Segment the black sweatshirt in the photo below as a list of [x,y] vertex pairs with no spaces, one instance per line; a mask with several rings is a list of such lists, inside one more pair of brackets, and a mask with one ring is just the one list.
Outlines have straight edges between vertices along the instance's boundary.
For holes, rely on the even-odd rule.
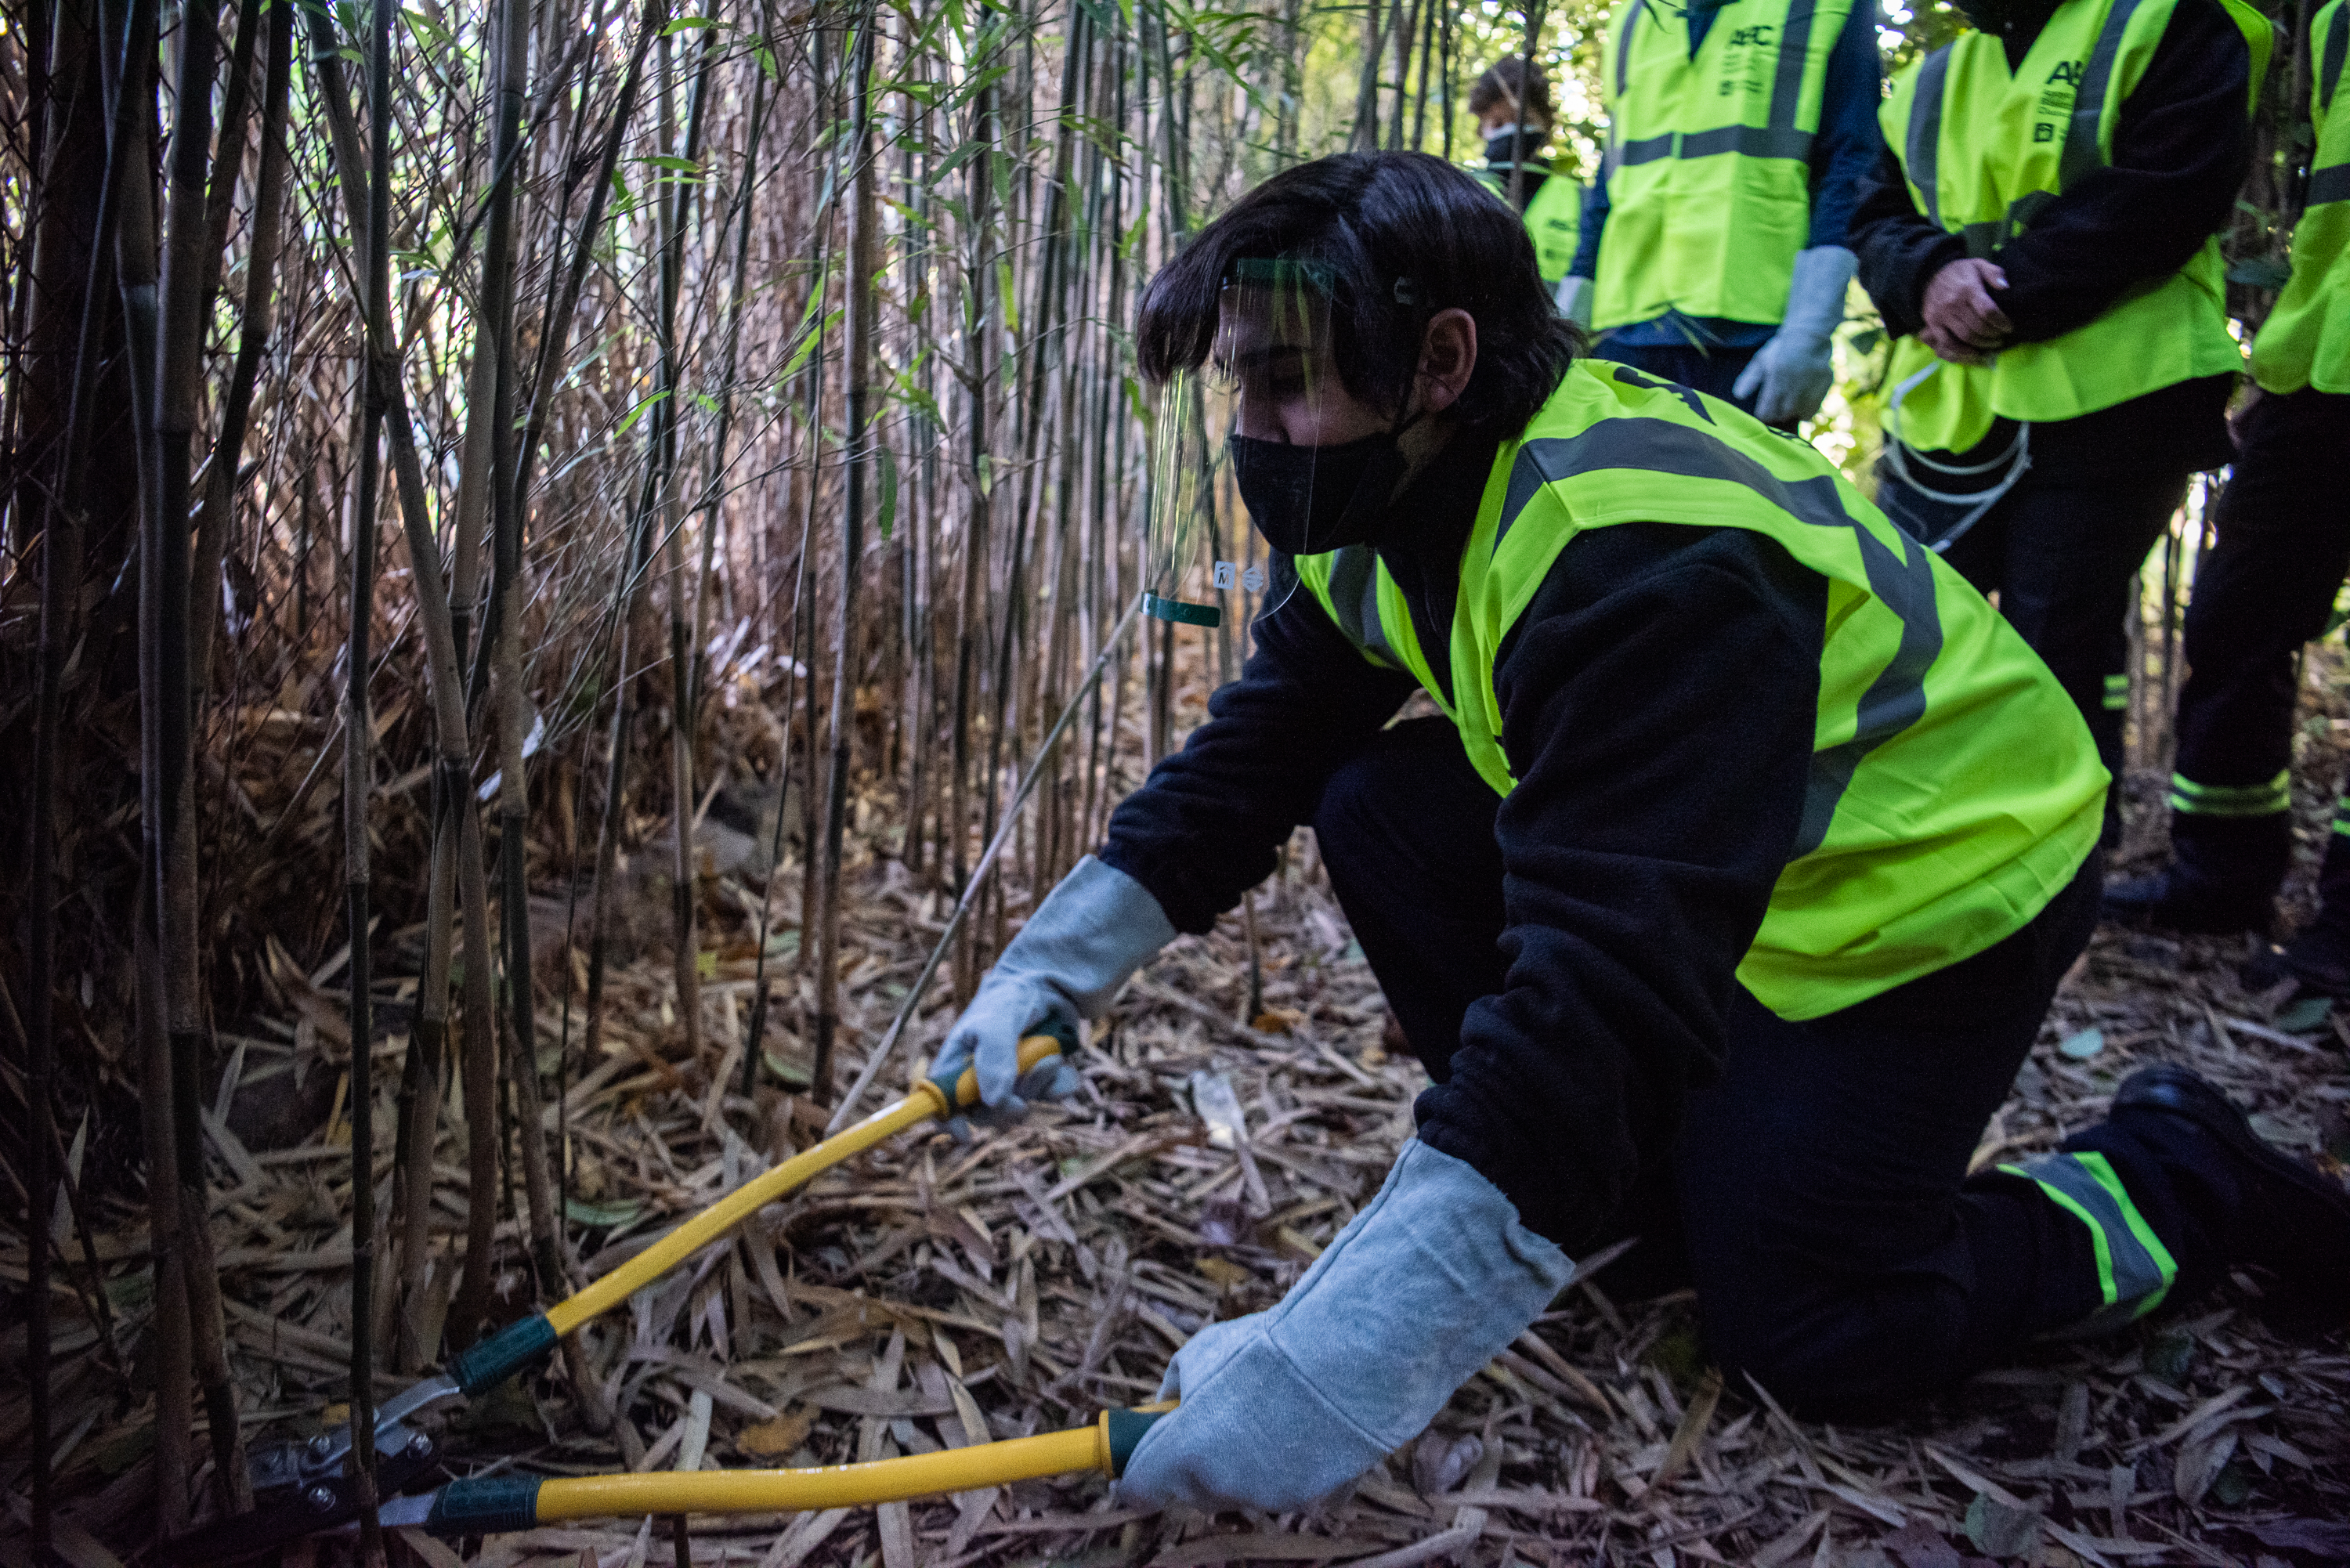
[[[1526,1224],[1574,1254],[1596,1240],[1641,1166],[1662,1159],[1687,1090],[1712,1076],[1723,1050],[1723,1013],[1796,833],[1814,733],[1826,583],[1765,536],[1744,529],[1631,524],[1601,528],[1569,544],[1499,650],[1494,675],[1514,789],[1501,805],[1495,829],[1504,865],[1506,988],[1471,1007],[1458,1047],[1416,1106],[1422,1139],[1471,1165],[1511,1198]],[[1371,666],[1303,588],[1259,625],[1243,678],[1211,698],[1211,718],[1115,812],[1101,858],[1141,881],[1180,930],[1201,932],[1273,868],[1278,846],[1313,811],[1333,769],[1369,741],[1416,687],[1411,676]],[[1461,556],[1497,443],[1459,435],[1392,508],[1376,547],[1409,600],[1423,648],[1447,647]]]
[[[2243,36],[2216,0],[2179,0],[2143,75],[2117,111],[2110,165],[2095,170],[2054,199],[1997,254],[2009,286],[1992,296],[2021,342],[2047,341],[2088,323],[2129,290],[2167,277],[2187,265],[2207,238],[2228,224],[2251,161],[2250,55]],[[2078,421],[2034,427],[2034,458],[2067,462],[2076,452],[2085,460],[2129,469],[2149,460],[2168,468],[2183,458],[2200,467],[2230,461],[2221,417],[2233,379],[2180,384]],[[1966,255],[1965,240],[1932,223],[1918,210],[1895,152],[1887,145],[1865,182],[1854,224],[1858,275],[1896,337],[1920,330],[1925,286],[1941,267]],[[2000,35],[2011,71],[2019,67],[2053,7],[2040,5],[2020,16]]]

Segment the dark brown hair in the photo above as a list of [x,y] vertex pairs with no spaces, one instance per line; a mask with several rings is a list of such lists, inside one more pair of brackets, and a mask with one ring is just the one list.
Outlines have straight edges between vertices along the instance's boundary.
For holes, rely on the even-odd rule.
[[[1468,97],[1469,111],[1481,119],[1496,105],[1507,103],[1515,110],[1525,67],[1521,55],[1505,56],[1482,73]],[[1534,69],[1524,104],[1524,119],[1529,125],[1550,126],[1555,119],[1550,87],[1545,74],[1538,65]]]
[[1138,367],[1154,383],[1203,363],[1217,331],[1220,294],[1238,260],[1279,259],[1311,264],[1331,279],[1336,371],[1350,395],[1374,407],[1399,413],[1408,400],[1426,322],[1439,310],[1465,309],[1477,323],[1477,360],[1468,386],[1451,411],[1467,426],[1516,431],[1548,398],[1581,346],[1575,328],[1557,316],[1521,219],[1466,172],[1440,159],[1415,151],[1338,154],[1291,168],[1260,184],[1204,229],[1151,280],[1141,301],[1137,328]]

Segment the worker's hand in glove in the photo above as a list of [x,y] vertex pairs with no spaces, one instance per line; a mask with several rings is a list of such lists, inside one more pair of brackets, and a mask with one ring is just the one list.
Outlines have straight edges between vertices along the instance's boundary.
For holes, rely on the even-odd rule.
[[1844,317],[1846,291],[1857,267],[1854,253],[1841,247],[1822,245],[1796,254],[1786,313],[1779,328],[1761,348],[1731,386],[1735,398],[1754,399],[1754,413],[1763,423],[1790,428],[1815,413],[1834,382],[1833,333]]
[[2012,326],[1991,296],[2009,286],[2003,269],[1987,260],[1964,257],[1941,266],[1928,282],[1921,304],[1920,341],[1944,361],[1970,365],[1986,364],[2012,333]]
[[1424,1430],[1457,1388],[1519,1335],[1573,1275],[1573,1263],[1555,1244],[1524,1229],[1510,1199],[1466,1163],[1414,1140],[1406,1144],[1381,1190],[1273,1310],[1205,1327],[1177,1354],[1161,1391],[1182,1402],[1142,1436],[1119,1480],[1119,1498],[1128,1506],[1294,1511],[1327,1497]]
[[[1049,1031],[1073,1043],[1078,1021],[1098,1017],[1124,981],[1177,934],[1155,898],[1135,879],[1088,855],[1053,891],[1007,947],[948,1036],[931,1068],[932,1076],[952,1080],[967,1067],[975,1067],[982,1104],[970,1118],[992,1126],[1021,1116],[1033,1098],[1063,1096],[1076,1089],[1077,1075],[1065,1057],[1050,1058],[1023,1076],[1017,1060],[1019,1042],[1025,1035]],[[969,1136],[963,1117],[949,1124],[959,1137]]]

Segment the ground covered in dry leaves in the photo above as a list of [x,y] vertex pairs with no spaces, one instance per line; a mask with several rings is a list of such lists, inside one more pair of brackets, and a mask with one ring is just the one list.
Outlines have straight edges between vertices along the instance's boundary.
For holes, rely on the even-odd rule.
[[[1301,840],[1279,876],[1255,895],[1263,991],[1252,1012],[1243,923],[1179,943],[1129,986],[1086,1056],[1079,1096],[968,1146],[917,1133],[829,1175],[587,1332],[592,1358],[637,1441],[588,1434],[558,1373],[435,1417],[454,1472],[806,1465],[932,1450],[1072,1425],[1152,1397],[1168,1356],[1202,1322],[1268,1306],[1375,1188],[1409,1122],[1421,1069],[1382,1048],[1382,1002]],[[2256,1280],[2094,1345],[2051,1345],[1882,1428],[1803,1424],[1705,1366],[1688,1299],[1614,1300],[1604,1268],[1457,1396],[1429,1434],[1325,1512],[1276,1518],[1138,1516],[1087,1478],[861,1511],[690,1521],[691,1560],[777,1568],[1041,1563],[1177,1568],[1226,1562],[1510,1564],[1710,1563],[1949,1568],[1966,1563],[2306,1564],[2350,1558],[2350,1339],[2284,1336],[2264,1323]],[[307,1434],[338,1413],[349,1324],[347,1144],[333,974],[307,975],[274,956],[289,1015],[243,1024],[212,1128],[216,1227],[250,1438]],[[2104,933],[2066,989],[1977,1158],[2022,1157],[2094,1118],[2131,1066],[2184,1059],[2257,1108],[2268,1137],[2334,1160],[2350,1151],[2350,1031],[2322,1006],[2243,993],[2232,975],[2241,943]],[[652,954],[619,972],[602,1060],[576,1071],[565,1110],[574,1159],[569,1216],[592,1275],[820,1130],[826,1113],[775,1088],[733,1095],[755,953],[737,926],[704,991],[712,1061],[680,1064],[673,1085],[647,1065],[678,1037],[667,961]],[[108,1324],[61,1293],[57,1392],[68,1554],[78,1568],[138,1559],[151,1502],[151,1399],[138,1393],[143,1228],[130,1210],[94,1216]],[[940,929],[944,906],[882,859],[862,868],[847,995],[850,1064],[879,1036]],[[480,1563],[637,1564],[677,1560],[669,1528],[625,1519],[454,1544]],[[463,1141],[452,1127],[442,1143],[446,1241],[463,1237]],[[0,1445],[20,1511],[24,1396],[0,1393]],[[509,1232],[511,1312],[529,1305],[520,1238]],[[915,1027],[913,1051],[934,1045],[951,1012],[943,1003]],[[452,1547],[411,1536],[396,1552],[450,1564]],[[772,1065],[796,1072],[795,1040],[770,1033]],[[21,1511],[0,1556],[22,1560]],[[786,927],[770,975],[791,975]],[[400,1034],[377,1044],[395,1078]],[[0,1262],[24,1277],[21,1237]]]

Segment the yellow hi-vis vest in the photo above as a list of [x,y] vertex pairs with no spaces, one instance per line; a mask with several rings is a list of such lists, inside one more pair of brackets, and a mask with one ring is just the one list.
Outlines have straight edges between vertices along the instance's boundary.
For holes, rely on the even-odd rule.
[[1852,0],[1733,0],[1719,12],[1692,59],[1682,10],[1669,0],[1629,0],[1612,32],[1605,69],[1612,126],[1606,158],[1609,209],[1599,243],[1593,306],[1595,330],[1649,320],[1672,312],[1774,326],[1784,317],[1795,254],[1807,243],[1810,222],[1810,151],[1820,124],[1826,61],[1848,16]]
[[1571,541],[1585,531],[1631,521],[1762,532],[1827,582],[1813,764],[1799,831],[1738,978],[1773,1012],[1794,1021],[1822,1016],[1978,953],[2021,929],[2070,880],[2098,841],[2107,777],[2076,706],[2015,631],[1948,566],[1894,525],[1809,444],[1770,430],[1731,405],[1604,361],[1578,360],[1522,434],[1500,446],[1463,557],[1449,649],[1421,649],[1401,590],[1367,546],[1297,559],[1298,578],[1370,662],[1407,670],[1442,704],[1430,656],[1448,661],[1451,698],[1447,709],[1478,772],[1504,796],[1515,782],[1503,745],[1493,662],[1505,639]]
[[[1991,260],[2053,197],[2110,161],[2114,126],[2167,29],[2175,0],[2064,0],[2047,22],[2018,69],[2011,73],[1999,38],[1970,31],[1903,72],[1880,113],[1881,130],[1901,162],[1918,211],[1950,233],[1964,234],[1969,255]],[[2054,339],[2004,348],[1984,367],[1941,362],[1914,335],[1896,341],[1887,382],[1898,388],[1936,363],[1939,369],[1905,393],[1898,421],[1898,436],[1911,450],[1963,452],[1984,440],[1997,417],[2031,421],[2062,421],[2106,409],[2178,382],[2241,369],[2243,358],[2226,324],[2223,265],[2216,235],[2178,273],[2126,293],[2095,319]]]
[[2271,392],[2287,393],[2312,387],[2327,393],[2350,394],[2350,99],[2336,107],[2350,81],[2350,0],[2334,0],[2313,17],[2311,117],[2314,140],[2305,205],[2291,242],[2293,275],[2254,341],[2252,371],[2261,386]]
[[[1527,203],[1523,219],[1536,253],[1539,275],[1545,284],[1555,286],[1567,273],[1577,247],[1583,187],[1562,173],[1550,172]],[[1482,183],[1506,203],[1508,200],[1509,171],[1489,168],[1472,171]]]

